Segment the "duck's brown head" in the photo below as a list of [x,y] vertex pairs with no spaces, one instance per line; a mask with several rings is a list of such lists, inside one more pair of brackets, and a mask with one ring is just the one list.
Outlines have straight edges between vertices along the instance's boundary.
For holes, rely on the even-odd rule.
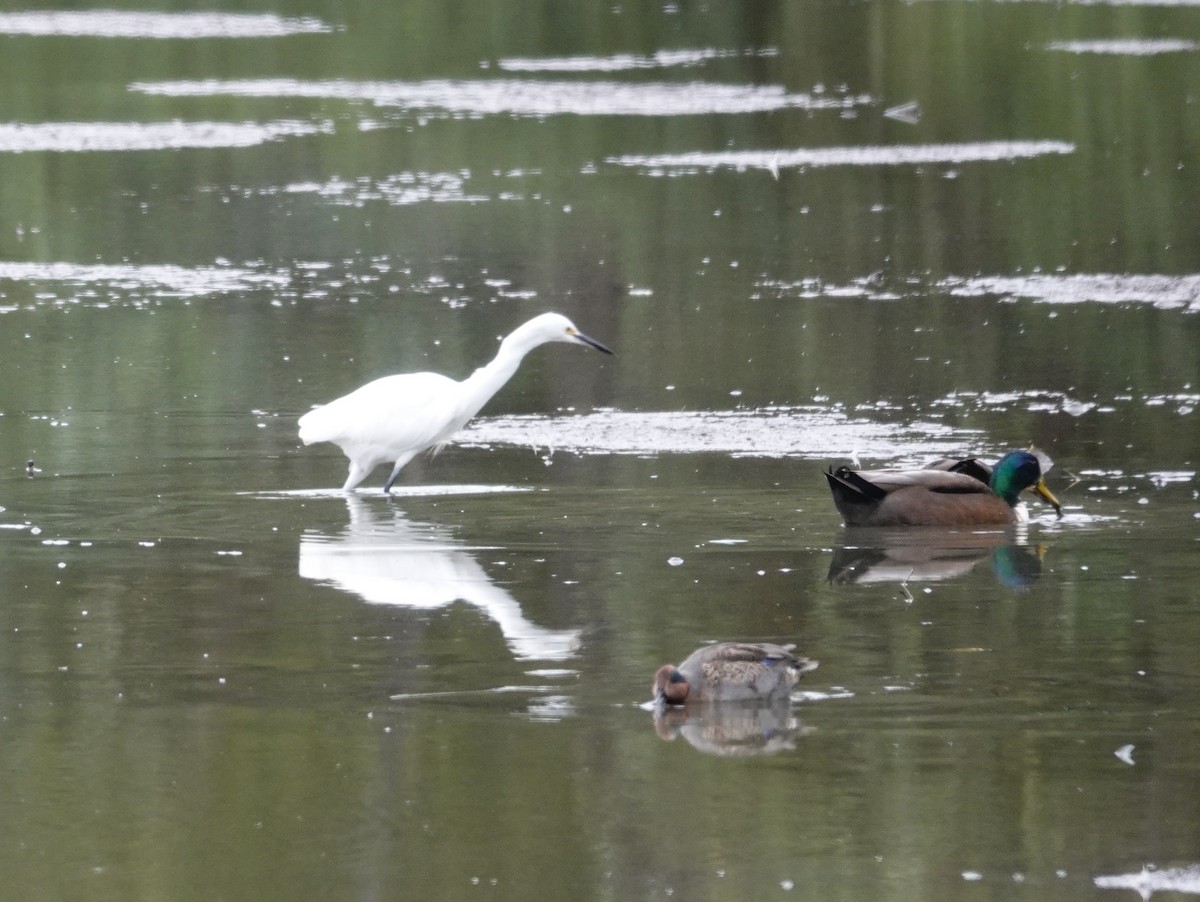
[[652,687],[652,694],[655,701],[675,705],[681,705],[686,701],[689,691],[689,683],[674,665],[668,664],[659,668],[655,675]]

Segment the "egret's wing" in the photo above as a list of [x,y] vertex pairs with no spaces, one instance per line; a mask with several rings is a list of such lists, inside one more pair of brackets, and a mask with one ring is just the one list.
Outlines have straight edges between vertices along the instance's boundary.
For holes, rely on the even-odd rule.
[[438,441],[456,415],[456,390],[460,383],[436,373],[414,373],[383,377],[304,415],[300,420],[300,437],[306,443],[329,441],[344,447],[423,448]]

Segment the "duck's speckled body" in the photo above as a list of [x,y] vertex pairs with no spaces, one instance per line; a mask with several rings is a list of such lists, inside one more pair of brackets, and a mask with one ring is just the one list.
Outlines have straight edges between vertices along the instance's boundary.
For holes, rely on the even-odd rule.
[[794,645],[786,645],[726,642],[702,647],[690,655],[678,666],[666,664],[656,672],[652,689],[655,700],[669,704],[708,702],[763,701],[786,698],[803,674],[817,668],[819,661],[794,655]]

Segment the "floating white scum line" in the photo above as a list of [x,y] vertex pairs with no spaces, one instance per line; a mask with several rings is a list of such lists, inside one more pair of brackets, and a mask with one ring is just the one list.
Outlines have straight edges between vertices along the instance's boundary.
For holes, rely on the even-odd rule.
[[174,150],[198,148],[239,148],[255,146],[282,138],[333,133],[333,123],[284,120],[264,123],[199,121],[137,122],[78,122],[0,123],[0,153],[47,152],[102,152],[148,150]]
[[220,96],[329,99],[366,102],[415,112],[473,116],[502,114],[533,117],[557,115],[654,116],[760,113],[788,109],[844,109],[869,102],[869,97],[787,92],[781,85],[742,85],[698,81],[688,82],[633,83],[616,81],[563,81],[536,79],[440,79],[415,82],[367,82],[344,80],[308,81],[282,78],[270,79],[135,82],[128,88],[139,93],[177,97]]
[[654,155],[629,155],[606,158],[606,163],[655,171],[674,170],[699,171],[729,168],[738,170],[761,169],[772,172],[788,168],[811,168],[841,166],[869,166],[955,164],[1008,161],[1051,155],[1072,154],[1076,148],[1073,143],[1057,141],[996,141],[969,143],[841,146],[818,148],[705,152],[701,151]]
[[334,28],[314,18],[286,18],[271,14],[224,13],[214,12],[142,12],[111,10],[90,10],[74,11],[52,10],[42,11],[0,12],[0,34],[6,35],[167,39],[258,38],[332,32]]
[[867,460],[907,460],[917,463],[922,457],[946,455],[978,443],[979,431],[953,428],[933,421],[901,424],[849,418],[844,412],[815,406],[810,408],[788,407],[728,411],[638,412],[603,410],[581,415],[557,416],[530,415],[483,418],[475,421],[456,438],[456,444],[481,448],[497,444],[541,448],[570,453],[655,454],[660,453],[720,453],[743,457],[792,457],[846,459],[854,451]]

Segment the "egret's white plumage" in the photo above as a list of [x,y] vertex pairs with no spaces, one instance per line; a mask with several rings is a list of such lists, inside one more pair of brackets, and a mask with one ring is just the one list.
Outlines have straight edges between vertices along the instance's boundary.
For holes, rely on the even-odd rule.
[[610,349],[580,332],[565,316],[548,312],[529,321],[504,338],[494,359],[460,382],[430,371],[382,377],[299,418],[299,435],[304,444],[327,441],[339,445],[351,463],[343,491],[354,489],[380,463],[395,462],[383,491],[389,491],[400,470],[420,451],[440,446],[465,425],[514,374],[525,355],[536,346],[553,341],[581,343],[611,355]]

